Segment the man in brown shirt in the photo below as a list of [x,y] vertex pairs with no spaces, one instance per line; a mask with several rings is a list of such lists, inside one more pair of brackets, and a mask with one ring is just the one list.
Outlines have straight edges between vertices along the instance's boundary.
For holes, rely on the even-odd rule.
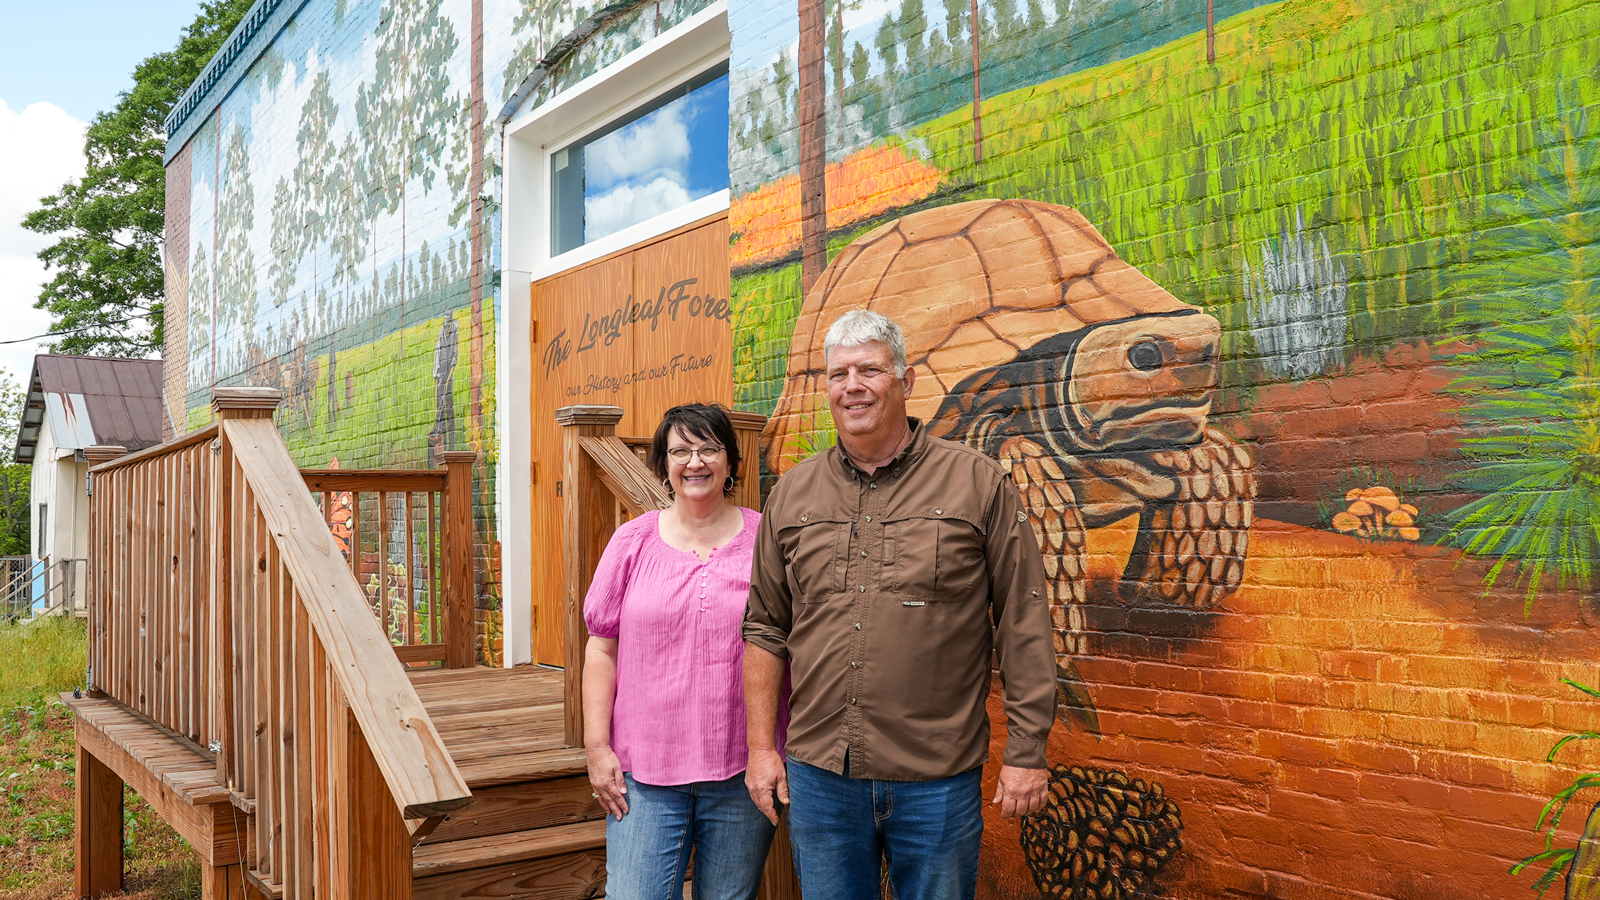
[[[837,446],[795,466],[773,489],[756,538],[750,598],[743,631],[750,756],[746,779],[755,803],[776,822],[775,801],[790,804],[790,830],[803,894],[823,900],[878,897],[881,859],[887,859],[894,895],[909,900],[973,897],[982,824],[979,782],[990,739],[985,699],[989,689],[991,651],[997,651],[1009,728],[995,799],[1005,816],[1027,815],[1043,806],[1046,791],[1045,744],[1055,713],[1054,660],[1042,558],[1019,493],[997,463],[972,448],[928,436],[905,408],[916,374],[906,367],[901,329],[879,314],[856,310],[832,325],[825,343],[829,401],[839,438]],[[785,659],[789,660],[792,689],[785,761],[775,745],[777,710]]]

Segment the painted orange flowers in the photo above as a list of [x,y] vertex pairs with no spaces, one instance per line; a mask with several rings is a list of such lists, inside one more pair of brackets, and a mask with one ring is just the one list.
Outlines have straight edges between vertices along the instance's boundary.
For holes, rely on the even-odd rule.
[[[829,229],[865,220],[932,195],[944,173],[896,145],[876,145],[850,155],[844,161],[828,165],[826,177]],[[798,175],[787,176],[732,201],[730,211],[730,230],[736,236],[731,248],[731,261],[734,266],[745,266],[775,260],[795,251],[801,239],[800,216],[800,187]]]

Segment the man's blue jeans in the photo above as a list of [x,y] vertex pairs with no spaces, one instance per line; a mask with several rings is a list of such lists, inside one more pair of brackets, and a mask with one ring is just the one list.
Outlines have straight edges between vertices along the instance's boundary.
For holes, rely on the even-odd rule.
[[775,830],[750,798],[742,773],[724,781],[668,786],[641,785],[625,772],[628,812],[621,820],[607,816],[607,899],[612,900],[680,900],[692,848],[694,852],[693,900],[754,900],[759,890],[762,871]]
[[791,802],[788,815],[794,857],[805,900],[880,900],[881,859],[887,859],[889,878],[896,900],[973,900],[982,832],[981,768],[942,779],[923,782],[879,781],[844,777],[788,758],[787,775]]

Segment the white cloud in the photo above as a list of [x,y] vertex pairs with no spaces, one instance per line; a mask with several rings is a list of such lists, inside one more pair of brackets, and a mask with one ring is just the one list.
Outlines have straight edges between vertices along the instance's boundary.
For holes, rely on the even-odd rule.
[[[56,191],[69,179],[81,177],[84,171],[83,136],[86,125],[52,104],[40,101],[15,112],[0,98],[0,342],[47,332],[49,314],[33,308],[41,285],[46,281],[46,269],[35,255],[52,241],[47,237],[22,228],[22,217],[39,207],[39,199]],[[35,342],[0,345],[0,365],[22,383],[31,371],[33,356],[44,349]]]
[[666,212],[688,203],[692,199],[682,181],[663,173],[644,185],[623,183],[603,195],[585,198],[585,238],[591,241]]
[[596,190],[605,190],[618,183],[663,170],[679,174],[679,182],[687,183],[687,168],[691,151],[687,124],[682,120],[679,100],[584,147],[585,180]]

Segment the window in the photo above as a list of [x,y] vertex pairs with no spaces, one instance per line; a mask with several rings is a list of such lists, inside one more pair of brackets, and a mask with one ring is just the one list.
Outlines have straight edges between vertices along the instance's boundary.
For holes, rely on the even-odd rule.
[[726,62],[551,154],[551,255],[558,255],[728,188],[729,80]]
[[48,504],[41,503],[38,508],[39,512],[37,556],[41,559],[49,555]]

